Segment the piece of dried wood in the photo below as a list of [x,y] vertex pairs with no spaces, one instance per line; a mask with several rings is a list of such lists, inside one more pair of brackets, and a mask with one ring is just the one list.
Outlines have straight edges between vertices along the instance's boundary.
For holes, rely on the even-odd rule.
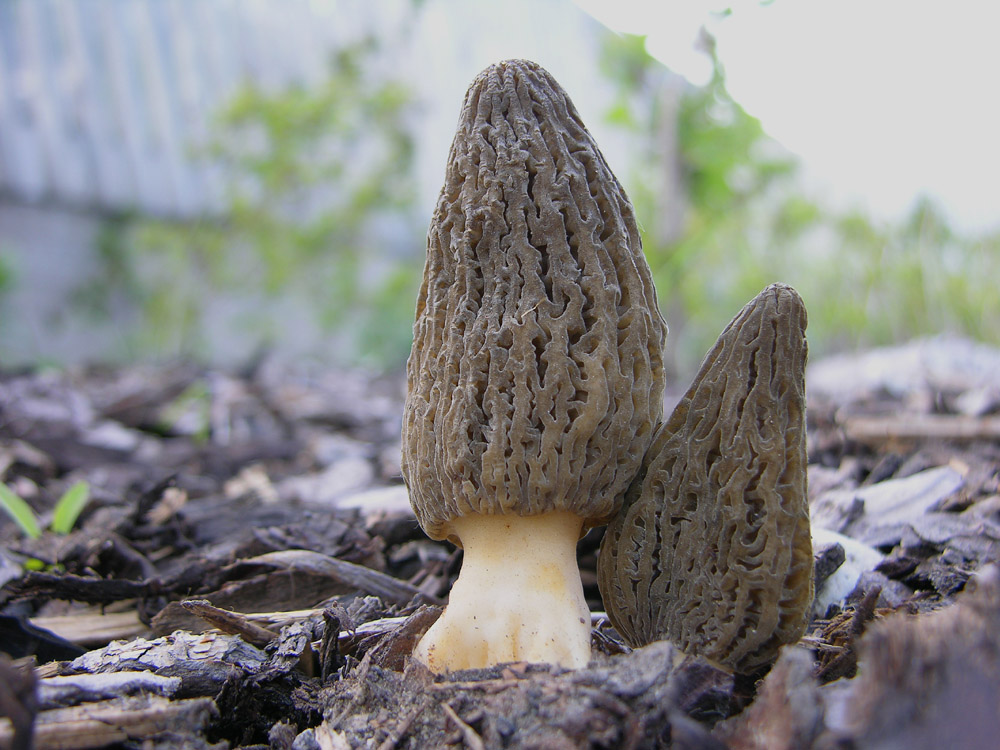
[[[175,701],[153,696],[147,696],[140,698],[129,698],[85,704],[71,708],[45,711],[38,715],[35,728],[35,750],[74,750],[103,747],[117,743],[148,739],[163,733],[197,733],[218,713],[214,702],[208,698],[197,698]],[[0,723],[0,750],[12,748],[13,731],[6,725]]]
[[36,674],[29,660],[12,661],[4,653],[0,652],[0,747],[4,750],[30,750],[33,746],[33,734],[35,718],[38,707],[36,687],[37,681]]
[[1000,439],[1000,417],[978,417],[961,415],[921,414],[866,416],[860,415],[839,417],[838,420],[847,438],[869,445],[881,445],[887,443],[932,440],[963,441],[994,440]]
[[869,533],[881,528],[908,524],[935,508],[965,487],[965,479],[961,472],[950,466],[938,466],[903,478],[886,480],[875,484],[848,490],[832,490],[815,499],[811,506],[812,520],[815,526],[846,534],[870,544],[878,540],[868,539]]
[[62,675],[50,677],[39,680],[37,690],[39,704],[42,709],[52,709],[101,700],[109,700],[137,694],[154,694],[169,698],[181,688],[182,680],[178,677],[164,676],[145,671],[124,671],[93,674]]
[[743,713],[719,725],[714,732],[715,736],[724,741],[730,750],[802,750],[815,747],[815,740],[821,736],[825,728],[822,698],[817,682],[812,672],[812,660],[807,650],[796,648],[789,648],[784,651],[772,670],[761,684],[755,702]]
[[485,750],[485,746],[479,734],[467,723],[460,718],[452,706],[448,703],[443,703],[441,706],[444,711],[452,722],[459,728],[464,744],[472,750]]
[[907,748],[911,750],[930,750],[934,748],[995,748],[1000,731],[1000,615],[1000,569],[992,565],[982,569],[951,606],[917,617],[898,612],[871,626],[859,643],[858,673],[847,691],[830,696],[836,700],[827,702],[827,720],[830,727],[851,740],[850,746],[861,748]]
[[429,695],[425,700],[414,706],[392,730],[389,735],[379,746],[378,750],[393,750],[406,734],[416,719],[426,708],[430,704],[431,700]]
[[93,604],[110,604],[126,599],[135,599],[150,595],[151,582],[115,579],[108,579],[64,573],[29,572],[21,580],[8,584],[7,592],[16,597],[28,598],[34,596],[71,601],[80,601]]
[[137,611],[132,611],[103,614],[99,612],[58,616],[30,618],[33,625],[49,631],[71,642],[84,647],[101,647],[115,640],[127,640],[149,634],[149,628],[141,622]]
[[220,634],[194,634],[178,631],[170,635],[153,640],[138,639],[128,642],[115,642],[104,648],[88,652],[70,663],[73,669],[94,673],[116,671],[127,663],[131,669],[142,668],[158,670],[195,661],[229,664],[249,673],[254,673],[260,670],[267,661],[267,655],[236,636]]
[[246,615],[225,610],[212,606],[207,600],[187,600],[180,603],[182,607],[225,633],[240,635],[246,641],[252,645],[262,648],[278,637],[278,633],[255,624],[248,619]]
[[242,561],[240,565],[260,565],[280,569],[308,572],[326,576],[366,593],[378,596],[388,603],[404,605],[416,598],[423,603],[434,604],[443,604],[439,598],[426,594],[415,586],[373,569],[308,550],[286,550],[268,553]]

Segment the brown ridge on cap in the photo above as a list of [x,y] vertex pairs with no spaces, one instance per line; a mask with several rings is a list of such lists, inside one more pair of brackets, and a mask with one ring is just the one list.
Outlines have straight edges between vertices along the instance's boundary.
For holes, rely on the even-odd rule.
[[475,79],[467,94],[448,162],[445,181],[428,233],[426,263],[417,305],[413,347],[407,366],[408,392],[403,425],[403,472],[419,522],[432,539],[449,536],[448,521],[465,513],[534,515],[553,510],[572,511],[594,526],[613,517],[660,420],[663,385],[662,350],[666,333],[631,205],[565,92],[549,74],[533,62],[514,60],[490,66]]
[[776,283],[763,291],[732,320],[706,358],[697,377],[666,423],[660,426],[620,514],[610,523],[601,547],[598,566],[599,586],[611,622],[634,648],[658,639],[668,639],[689,652],[699,654],[743,673],[773,661],[781,645],[797,641],[803,634],[813,596],[813,563],[806,491],[806,450],[804,370],[807,356],[805,307],[793,288]]

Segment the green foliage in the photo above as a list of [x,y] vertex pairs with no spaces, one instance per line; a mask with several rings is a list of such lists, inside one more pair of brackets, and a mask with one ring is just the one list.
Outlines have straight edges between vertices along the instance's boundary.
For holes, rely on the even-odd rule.
[[4,254],[0,254],[0,298],[12,288],[14,281],[14,272],[9,260]]
[[[764,286],[778,280],[794,285],[803,296],[810,315],[809,336],[813,353],[898,341],[919,335],[952,332],[1000,343],[1000,297],[995,292],[995,280],[1000,277],[1000,236],[969,238],[953,234],[940,212],[928,201],[918,203],[907,220],[896,226],[878,225],[862,214],[833,211],[803,194],[798,177],[798,163],[767,136],[758,120],[747,114],[726,91],[724,72],[709,43],[706,52],[713,58],[714,74],[705,88],[685,86],[678,97],[676,79],[645,52],[644,38],[609,36],[604,48],[603,69],[618,86],[618,95],[608,114],[609,123],[627,129],[641,146],[636,164],[623,180],[636,209],[645,248],[670,328],[668,351],[676,369],[690,374],[728,320]],[[681,226],[663,209],[662,196],[673,159],[679,164],[685,204]],[[673,128],[675,152],[664,151],[662,141]]]
[[65,492],[55,506],[50,527],[53,532],[60,535],[66,535],[71,531],[90,498],[90,492],[89,485],[83,481],[78,481]]
[[36,539],[41,536],[41,530],[34,513],[28,504],[8,487],[4,484],[0,484],[0,506],[28,538]]
[[0,329],[2,329],[5,322],[9,319],[9,315],[5,314],[3,308],[5,300],[13,288],[15,280],[14,269],[5,252],[0,247]]
[[[339,50],[332,60],[328,75],[317,87],[268,91],[246,84],[219,113],[205,154],[221,167],[227,181],[222,215],[191,222],[125,216],[109,224],[98,243],[103,272],[82,289],[78,301],[106,314],[108,302],[121,301],[141,307],[141,321],[131,342],[137,354],[196,356],[206,354],[205,326],[209,310],[222,296],[239,320],[239,332],[259,347],[288,334],[274,308],[291,304],[328,332],[342,325],[354,330],[382,317],[400,292],[400,275],[409,279],[415,295],[415,255],[397,252],[393,259],[392,244],[419,249],[419,233],[411,210],[414,202],[413,142],[407,126],[410,96],[400,83],[371,76],[379,47],[371,39]],[[350,354],[387,362],[402,360],[399,340],[354,336],[358,349]],[[395,238],[379,230],[395,226]],[[378,273],[373,273],[373,258],[381,259]]]
[[805,281],[830,344],[839,347],[898,341],[919,335],[952,332],[993,343],[1000,343],[1000,298],[996,293],[996,280],[1000,275],[1000,236],[968,237],[952,232],[940,211],[928,200],[919,201],[901,225],[878,229],[862,215],[838,216],[828,222],[835,231],[835,242],[820,264],[816,277]]
[[[80,480],[70,487],[57,501],[49,527],[55,534],[66,535],[71,531],[90,498],[89,484]],[[0,483],[0,506],[12,519],[26,536],[35,540],[41,536],[41,529],[37,516],[27,503],[7,486]]]
[[[638,162],[624,178],[638,217],[645,250],[671,331],[667,354],[676,369],[691,371],[730,317],[767,283],[783,277],[769,266],[778,265],[751,240],[760,220],[761,201],[794,172],[794,161],[770,145],[759,122],[732,100],[725,88],[723,70],[716,60],[711,81],[703,89],[680,85],[665,68],[647,54],[642,37],[610,36],[604,48],[602,67],[620,87],[616,108],[629,107],[630,115],[613,114],[612,123],[626,123],[639,145]],[[801,233],[803,221],[812,216],[814,207],[800,199],[777,208],[785,234]],[[684,211],[670,214],[662,204],[667,172],[673,168],[680,176],[674,199],[684,201]],[[674,133],[672,147],[664,151],[664,133]]]

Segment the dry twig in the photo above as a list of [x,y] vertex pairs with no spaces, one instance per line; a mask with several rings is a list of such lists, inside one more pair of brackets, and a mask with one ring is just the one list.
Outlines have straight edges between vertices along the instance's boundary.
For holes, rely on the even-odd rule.
[[461,719],[449,703],[443,703],[442,708],[448,716],[457,726],[461,732],[464,743],[473,750],[485,750],[485,746],[481,738],[475,730]]

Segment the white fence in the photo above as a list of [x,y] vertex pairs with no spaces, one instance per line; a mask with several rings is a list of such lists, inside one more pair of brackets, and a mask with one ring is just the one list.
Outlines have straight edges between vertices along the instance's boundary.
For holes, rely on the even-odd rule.
[[413,9],[407,0],[376,3],[244,0],[0,0],[0,190],[21,200],[98,209],[133,208],[159,215],[189,215],[211,209],[220,196],[220,176],[214,166],[191,150],[204,140],[213,115],[243,79],[274,87],[294,80],[307,82],[322,75],[327,56],[339,40],[355,36],[378,23],[397,22]]

